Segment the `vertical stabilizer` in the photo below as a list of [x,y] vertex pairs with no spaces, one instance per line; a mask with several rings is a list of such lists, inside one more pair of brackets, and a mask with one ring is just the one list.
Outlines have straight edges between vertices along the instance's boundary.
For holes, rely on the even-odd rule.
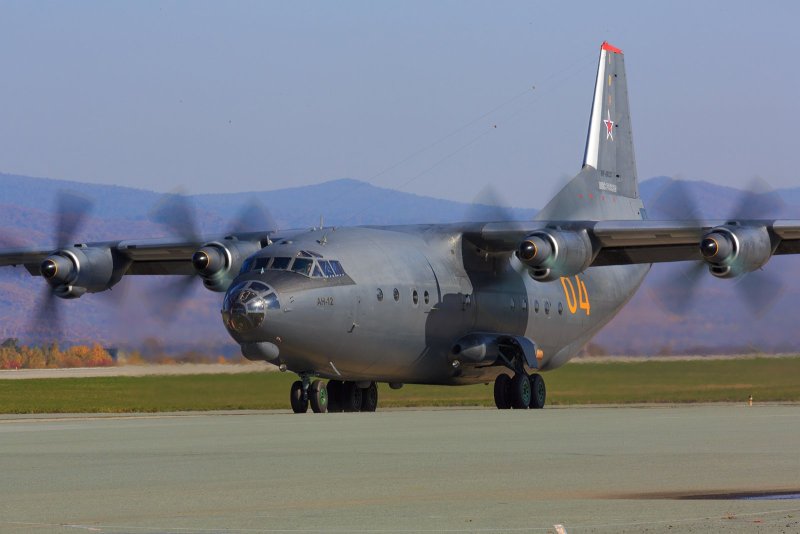
[[601,47],[582,170],[569,184],[550,201],[537,218],[544,219],[619,219],[644,218],[639,195],[623,52],[605,41]]

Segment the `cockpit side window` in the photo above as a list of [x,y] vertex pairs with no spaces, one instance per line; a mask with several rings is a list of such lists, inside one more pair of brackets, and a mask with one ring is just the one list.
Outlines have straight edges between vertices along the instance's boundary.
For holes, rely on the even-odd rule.
[[323,275],[319,265],[315,263],[312,276],[315,277],[323,277]]
[[269,262],[272,258],[268,257],[262,257],[257,259],[254,265],[254,270],[262,270],[266,269]]
[[254,261],[255,263],[255,258],[247,258],[243,263],[241,268],[240,273],[244,273],[248,272],[253,269]]
[[292,271],[308,276],[311,276],[311,272],[313,267],[313,260],[304,258],[295,258],[292,268]]
[[270,267],[271,269],[276,270],[287,270],[292,258],[286,257],[275,257]]

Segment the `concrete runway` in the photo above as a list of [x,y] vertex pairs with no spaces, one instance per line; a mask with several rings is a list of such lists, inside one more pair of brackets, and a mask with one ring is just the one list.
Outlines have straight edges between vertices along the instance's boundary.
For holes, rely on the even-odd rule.
[[282,412],[121,416],[0,416],[0,532],[318,532],[555,532],[558,523],[568,532],[800,532],[800,498],[777,500],[743,500],[730,496],[751,492],[800,491],[800,406],[726,406],[629,408],[554,408],[537,411],[455,410],[401,410],[362,414],[295,415]]

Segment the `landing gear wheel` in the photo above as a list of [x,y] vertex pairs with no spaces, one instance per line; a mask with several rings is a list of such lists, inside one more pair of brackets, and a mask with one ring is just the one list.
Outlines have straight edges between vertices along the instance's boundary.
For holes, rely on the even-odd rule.
[[497,376],[494,385],[494,398],[497,409],[509,409],[511,406],[510,396],[511,382],[511,378],[505,374],[501,374]]
[[338,380],[331,380],[327,382],[328,404],[328,412],[343,412],[343,407],[344,383]]
[[356,383],[347,381],[349,382],[344,382],[344,391],[342,407],[345,412],[356,412],[360,411],[362,402],[362,390]]
[[362,390],[361,412],[375,412],[378,404],[378,389],[375,382],[371,382],[369,386]]
[[308,401],[303,399],[303,385],[302,381],[296,381],[291,385],[290,396],[290,401],[292,409],[294,413],[306,413],[308,409]]
[[326,413],[328,410],[328,401],[329,403],[328,392],[325,383],[320,380],[315,380],[309,389],[308,396],[313,413]]
[[512,409],[527,409],[531,402],[531,382],[527,374],[523,372],[517,372],[511,380],[511,393],[510,397]]
[[530,404],[530,408],[537,409],[541,409],[545,406],[546,396],[546,389],[544,380],[540,375],[536,374],[530,376],[531,393]]

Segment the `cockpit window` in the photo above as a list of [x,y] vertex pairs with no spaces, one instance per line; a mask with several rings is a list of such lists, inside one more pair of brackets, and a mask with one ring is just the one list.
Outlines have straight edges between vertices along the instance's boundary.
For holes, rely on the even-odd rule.
[[311,276],[314,261],[312,259],[300,258],[296,258],[292,266],[292,271],[308,276]]
[[344,276],[345,274],[344,270],[341,265],[339,261],[333,260],[331,260],[330,263],[336,277],[337,276]]
[[336,260],[323,260],[319,254],[308,251],[302,251],[295,257],[267,257],[249,258],[243,263],[242,272],[252,271],[277,270],[289,270],[305,276],[317,278],[328,278],[345,276],[345,272],[340,262]]
[[319,262],[321,268],[324,276],[327,277],[331,277],[336,276],[336,275],[329,261],[328,261],[323,260]]
[[287,270],[292,259],[288,257],[275,257],[270,268],[274,270]]

